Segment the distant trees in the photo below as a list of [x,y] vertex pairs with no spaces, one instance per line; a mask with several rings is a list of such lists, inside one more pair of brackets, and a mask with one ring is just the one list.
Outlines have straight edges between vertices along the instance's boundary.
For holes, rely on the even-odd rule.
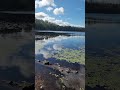
[[35,19],[35,30],[51,30],[55,31],[53,30],[58,31],[84,31],[83,28],[78,27],[66,26],[60,26],[56,24],[46,21]]

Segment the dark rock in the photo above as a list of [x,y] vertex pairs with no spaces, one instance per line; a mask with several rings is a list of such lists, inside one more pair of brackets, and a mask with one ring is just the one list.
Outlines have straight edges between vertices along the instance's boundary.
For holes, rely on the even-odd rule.
[[49,61],[44,60],[46,61],[42,62],[45,64],[43,65],[50,65]]
[[78,71],[75,71],[75,74],[78,74]]
[[60,71],[63,72],[63,69]]
[[13,81],[10,81],[9,84],[12,85],[13,85]]
[[69,69],[67,69],[66,72],[69,73],[72,71]]
[[38,62],[41,62],[39,59]]

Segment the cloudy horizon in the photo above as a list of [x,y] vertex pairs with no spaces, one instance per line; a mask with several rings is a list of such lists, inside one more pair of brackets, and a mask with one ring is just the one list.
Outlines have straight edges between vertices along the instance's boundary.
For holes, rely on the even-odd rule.
[[83,0],[75,0],[77,1],[69,0],[70,1],[66,0],[35,0],[35,18],[45,21],[52,22],[50,23],[54,23],[61,26],[68,26],[81,27],[85,27],[85,1]]

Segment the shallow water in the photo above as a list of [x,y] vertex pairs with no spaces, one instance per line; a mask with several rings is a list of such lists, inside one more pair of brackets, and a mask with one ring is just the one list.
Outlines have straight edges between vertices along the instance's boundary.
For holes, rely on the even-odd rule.
[[[85,65],[79,61],[79,57],[82,53],[83,62],[84,60],[84,56],[83,56],[85,52],[85,33],[81,32],[53,32],[49,31],[45,32],[43,31],[36,34],[35,49],[35,59],[36,65],[35,63],[36,76],[38,76],[42,77],[43,81],[44,81],[43,85],[45,90],[47,90],[49,87],[49,90],[61,90],[65,88],[65,90],[78,90],[85,87]],[[50,64],[53,64],[47,66],[38,62],[38,60],[41,62],[46,60],[49,61]],[[66,73],[66,71],[68,68],[74,71],[78,71],[78,74],[70,73]],[[58,68],[65,70],[62,72],[60,72],[60,70]],[[60,66],[60,67],[56,65],[57,64],[61,65]],[[73,60],[76,60],[76,61],[72,61],[72,59],[71,58],[73,58]],[[58,77],[53,76],[55,75],[58,75]],[[62,57],[64,57],[63,59],[59,59]],[[36,82],[38,82],[38,79],[36,79]],[[78,58],[78,60],[75,59]],[[54,67],[55,65],[56,69]],[[71,57],[69,56],[73,56]]]
[[[49,33],[49,38],[44,38],[47,37],[48,37],[47,33],[49,32],[46,32],[44,32],[45,34],[43,35],[43,32],[43,31],[40,33],[42,34],[36,35],[37,40],[35,42],[35,53],[36,59],[42,59],[40,60],[44,59],[48,59],[51,57],[48,57],[52,54],[54,54],[65,49],[68,50],[78,50],[83,49],[84,51],[85,45],[85,37],[83,32],[79,33],[81,32],[77,32],[77,35],[75,31],[75,33],[71,32],[66,33],[62,32],[59,31],[58,35],[54,36],[54,33],[58,33],[56,32],[50,32]],[[37,38],[43,38],[42,40]]]

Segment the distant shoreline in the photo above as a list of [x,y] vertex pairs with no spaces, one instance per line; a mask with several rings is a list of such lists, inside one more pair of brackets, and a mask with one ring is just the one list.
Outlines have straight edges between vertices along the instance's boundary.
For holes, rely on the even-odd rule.
[[66,30],[64,31],[60,30],[62,31],[58,30],[35,30],[35,32],[85,32],[85,30],[77,31],[79,30],[72,31]]

